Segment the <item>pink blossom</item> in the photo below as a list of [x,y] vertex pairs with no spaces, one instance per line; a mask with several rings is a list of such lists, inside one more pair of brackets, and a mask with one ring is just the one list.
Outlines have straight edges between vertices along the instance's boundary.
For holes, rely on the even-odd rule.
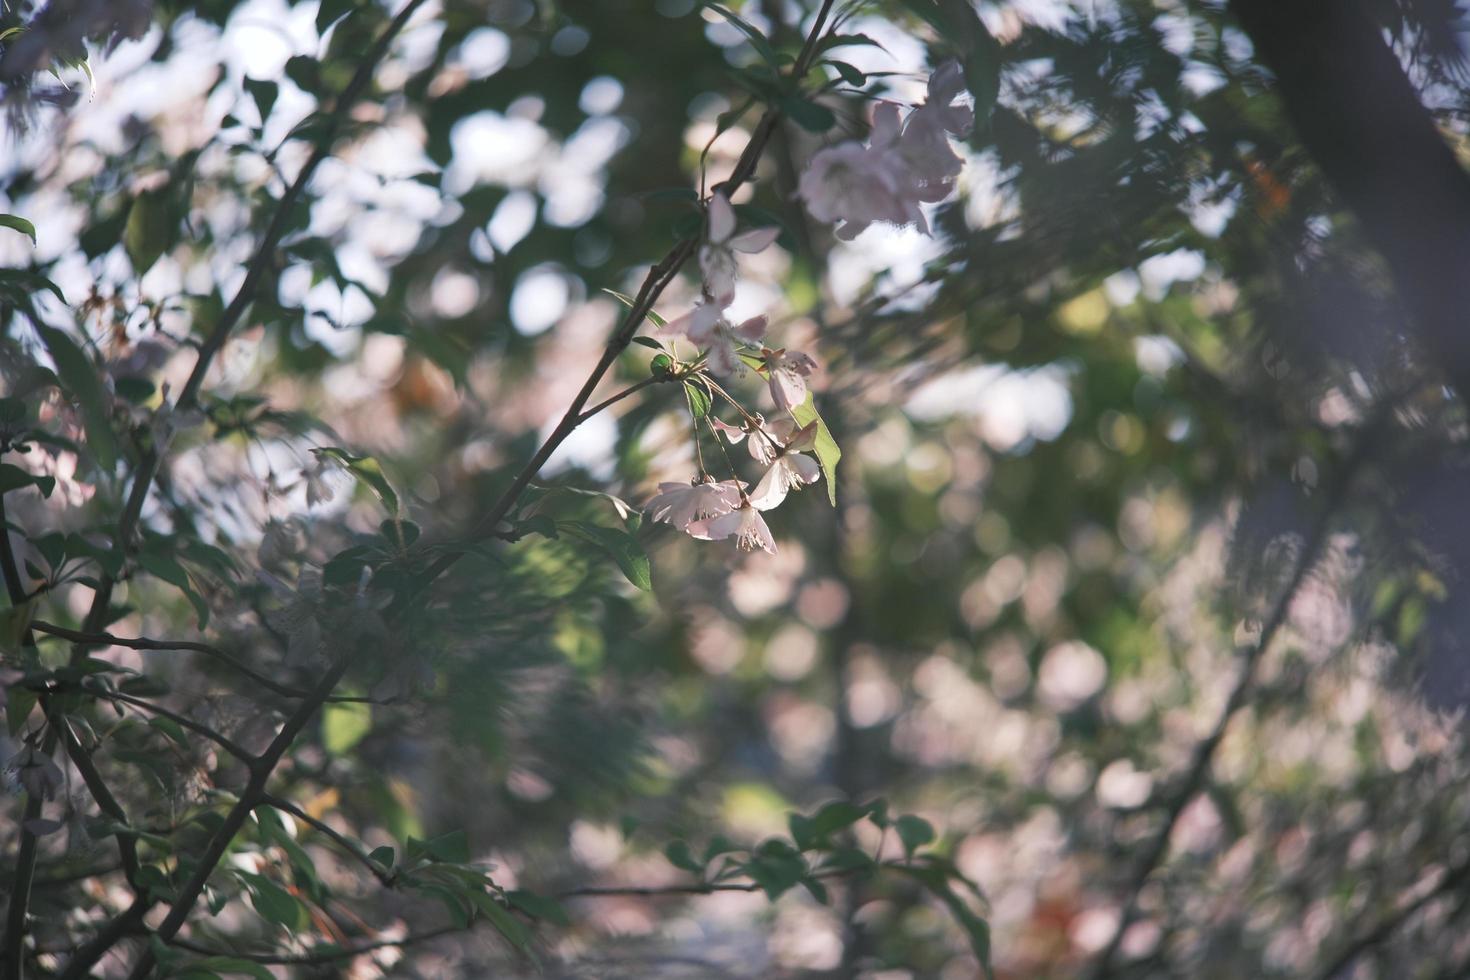
[[810,456],[792,452],[779,455],[775,459],[750,496],[751,504],[761,510],[771,510],[783,502],[788,492],[816,482],[821,476],[820,464]]
[[706,241],[700,250],[699,261],[703,276],[705,292],[721,305],[728,305],[733,299],[738,268],[735,253],[740,252],[751,254],[758,253],[771,245],[779,235],[779,228],[771,227],[754,229],[735,235],[736,219],[734,209],[722,191],[712,196],[708,206],[708,229]]
[[737,355],[737,344],[757,345],[765,332],[768,320],[764,315],[754,317],[732,326],[724,316],[724,305],[706,296],[690,312],[668,323],[667,330],[686,336],[695,345],[706,351],[710,368],[720,374],[740,374],[744,369]]
[[648,502],[646,509],[652,520],[665,522],[679,529],[687,529],[697,521],[727,514],[739,505],[743,486],[734,480],[719,482],[707,482],[690,484],[666,482],[659,484],[659,493]]
[[747,499],[742,501],[739,507],[727,514],[691,524],[685,529],[695,538],[705,540],[722,540],[734,536],[739,549],[746,552],[760,548],[774,555],[778,551],[768,526],[751,500]]
[[839,238],[850,240],[876,220],[904,224],[915,219],[903,192],[905,184],[899,156],[881,145],[876,149],[856,141],[847,141],[820,151],[814,156],[798,183],[798,195],[806,202],[809,212],[820,222],[839,223],[835,233]]
[[806,380],[818,366],[816,361],[804,352],[764,349],[762,353],[764,371],[774,401],[778,409],[788,412],[804,402],[808,391]]

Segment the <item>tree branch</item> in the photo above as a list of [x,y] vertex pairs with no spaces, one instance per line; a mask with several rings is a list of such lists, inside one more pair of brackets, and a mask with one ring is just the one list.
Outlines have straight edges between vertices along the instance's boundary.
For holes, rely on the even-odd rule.
[[183,715],[146,700],[118,692],[89,690],[94,696],[107,700],[123,703],[168,719],[181,727],[200,735],[216,743],[248,766],[253,766],[257,761],[257,757],[218,731]]
[[383,886],[391,888],[396,884],[397,877],[391,869],[385,869],[375,861],[356,843],[338,832],[325,822],[312,816],[288,800],[266,792],[262,796],[262,803],[287,813],[328,837],[365,867],[380,881]]

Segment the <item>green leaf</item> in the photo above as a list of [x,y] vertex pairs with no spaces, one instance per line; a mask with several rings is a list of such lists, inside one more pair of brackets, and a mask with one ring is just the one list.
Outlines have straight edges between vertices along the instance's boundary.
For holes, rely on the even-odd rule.
[[187,735],[182,727],[174,720],[166,717],[156,716],[148,720],[149,726],[161,732],[183,749],[187,749],[189,744]]
[[967,85],[974,99],[975,130],[977,134],[986,130],[999,93],[1002,47],[985,26],[970,0],[938,0],[945,19],[954,28],[947,38],[959,48]]
[[551,897],[538,895],[523,890],[505,892],[505,898],[510,905],[536,919],[550,922],[563,926],[571,925],[569,916],[559,903]]
[[846,829],[861,820],[867,813],[866,809],[845,801],[837,801],[824,806],[810,819],[810,830],[818,840],[824,840],[835,832]]
[[866,84],[867,78],[866,74],[847,62],[836,60],[829,60],[824,63],[835,69],[844,82],[855,87],[861,87]]
[[682,840],[676,840],[669,843],[664,849],[665,857],[676,867],[697,875],[702,875],[705,866],[695,860],[688,844]]
[[902,843],[906,856],[911,858],[918,848],[935,840],[935,832],[931,824],[922,818],[912,815],[902,815],[895,821],[894,828]]
[[380,465],[376,459],[370,456],[358,456],[338,447],[327,447],[313,450],[314,453],[327,456],[340,462],[354,478],[375,494],[391,515],[397,516],[399,512],[399,498],[384,474]]
[[808,868],[800,853],[781,841],[772,840],[760,845],[754,856],[744,867],[744,871],[766,894],[773,901],[786,891],[798,884],[808,873]]
[[246,880],[255,911],[268,921],[293,931],[301,928],[305,917],[305,910],[300,901],[275,882],[261,875],[247,874],[241,876]]
[[831,506],[836,507],[837,479],[837,466],[842,456],[842,451],[815,407],[813,395],[809,390],[802,404],[793,407],[791,413],[794,420],[798,425],[804,427],[814,421],[818,423],[818,428],[814,450],[825,478]]
[[641,545],[633,535],[625,531],[579,521],[557,521],[557,528],[603,549],[613,558],[629,581],[642,591],[652,591],[650,561]]
[[807,131],[816,134],[822,134],[833,128],[837,121],[835,114],[825,106],[806,98],[793,96],[781,100],[780,107],[786,115]]
[[62,330],[38,324],[37,330],[56,365],[58,377],[65,388],[77,401],[80,407],[87,436],[87,445],[103,471],[112,472],[118,457],[117,446],[111,426],[110,399],[102,385],[97,371],[83,351]]
[[[0,463],[0,494],[8,492],[37,484],[39,478],[32,474],[12,464]],[[44,494],[49,497],[49,489]],[[54,487],[54,478],[50,485]]]
[[37,700],[36,691],[12,684],[6,691],[6,712],[8,733],[13,738],[19,734]]
[[394,866],[395,862],[395,851],[393,847],[384,845],[374,849],[368,854],[371,860],[385,869],[391,870]]
[[705,0],[702,6],[714,11],[723,17],[747,37],[752,46],[760,55],[764,61],[774,69],[781,68],[781,62],[767,38],[758,30],[731,10],[721,4]]
[[322,734],[324,746],[332,754],[341,755],[349,751],[365,737],[372,728],[371,706],[365,703],[351,702],[331,702],[324,707],[322,715]]
[[[256,104],[262,124],[266,121],[277,98],[279,91],[277,83],[271,81],[251,79],[247,77],[244,81],[244,86]],[[323,8],[328,4],[323,3]]]
[[513,913],[487,892],[471,892],[470,897],[479,910],[498,932],[517,948],[523,950],[527,947],[532,936],[530,928],[515,917]]
[[176,587],[183,593],[195,610],[199,628],[204,629],[209,619],[209,607],[202,597],[195,591],[186,570],[173,557],[158,550],[144,550],[137,555],[138,564],[152,575]]
[[124,246],[136,274],[141,276],[150,269],[157,260],[174,245],[178,237],[178,216],[174,200],[167,188],[142,192],[134,200],[130,209],[123,235]]
[[[426,856],[434,860],[451,864],[464,864],[470,860],[470,851],[466,833],[462,829],[452,831],[424,841],[410,839],[408,850],[411,858],[421,858]],[[477,881],[485,876],[479,872],[473,872]]]
[[33,224],[28,220],[12,214],[0,213],[0,227],[9,228],[27,235],[35,245],[37,239],[36,230]]
[[710,412],[712,405],[712,397],[708,388],[701,382],[691,379],[684,382],[684,393],[692,416],[696,422],[706,417]]
[[[610,295],[617,299],[631,310],[635,307],[635,302],[632,297],[617,291],[611,289],[603,288],[601,291]],[[647,313],[647,317],[657,328],[663,328],[667,323],[666,319],[651,309]]]

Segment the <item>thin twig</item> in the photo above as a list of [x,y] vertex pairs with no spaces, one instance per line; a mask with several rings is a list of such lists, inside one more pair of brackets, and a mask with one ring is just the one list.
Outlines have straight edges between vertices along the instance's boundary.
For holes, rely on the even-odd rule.
[[76,643],[95,647],[116,646],[143,651],[185,651],[201,653],[229,666],[272,692],[289,697],[303,697],[306,691],[281,684],[249,667],[225,651],[203,642],[179,640],[157,640],[144,637],[121,637],[105,631],[89,632],[74,630],[44,621],[36,621],[31,624],[36,631]]
[[325,822],[312,816],[290,801],[269,793],[263,793],[262,803],[289,814],[328,837],[365,867],[386,887],[394,887],[397,877],[391,869],[385,869],[374,860],[355,842],[341,834]]
[[253,766],[257,761],[257,757],[223,734],[184,715],[146,700],[118,692],[90,689],[90,693],[99,698],[129,705],[158,716],[168,719],[183,728],[196,733],[216,743],[248,766]]
[[353,958],[380,949],[392,947],[402,947],[463,931],[462,927],[455,925],[447,925],[419,933],[410,934],[398,939],[379,940],[350,947],[336,948],[300,954],[256,954],[218,949],[187,939],[174,938],[168,941],[169,945],[207,956],[224,956],[248,960],[263,965],[300,965],[323,964]]

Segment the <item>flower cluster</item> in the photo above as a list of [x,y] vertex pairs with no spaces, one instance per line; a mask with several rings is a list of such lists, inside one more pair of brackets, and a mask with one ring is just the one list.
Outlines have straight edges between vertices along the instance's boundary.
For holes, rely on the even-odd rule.
[[[746,410],[707,375],[705,389],[731,400],[745,421],[738,428],[706,415],[714,439],[733,445],[745,440],[751,456],[767,469],[752,492],[736,477],[720,482],[706,472],[701,458],[699,474],[688,483],[663,483],[647,507],[650,516],[706,541],[734,538],[741,551],[762,549],[775,554],[776,546],[762,514],[781,504],[790,492],[819,481],[823,468],[814,457],[820,421],[801,426],[794,419],[808,396],[808,380],[819,364],[804,352],[764,346],[770,320],[762,314],[733,324],[728,316],[739,272],[737,253],[755,254],[772,245],[779,234],[774,227],[740,231],[733,206],[721,190],[708,199],[705,237],[698,254],[702,280],[702,297],[688,312],[667,324],[668,334],[685,339],[699,350],[692,373],[739,377],[751,366],[763,377],[776,410],[787,417],[770,423]],[[927,98],[901,120],[898,106],[886,103],[876,108],[869,142],[848,141],[817,152],[800,180],[797,193],[815,219],[837,224],[836,235],[848,240],[877,220],[929,230],[920,204],[940,201],[950,193],[964,163],[950,145],[950,137],[967,132],[974,121],[971,109],[955,104],[964,93],[962,69],[955,61],[939,67],[929,79]]]
[[750,456],[768,468],[753,492],[746,493],[746,485],[735,479],[717,482],[705,475],[688,485],[677,483],[660,483],[660,492],[648,504],[647,511],[652,520],[666,522],[701,540],[721,540],[734,537],[740,550],[749,551],[759,548],[773,554],[777,551],[774,540],[761,512],[778,507],[790,491],[816,482],[821,476],[820,466],[813,457],[802,454],[814,450],[818,423],[814,422],[800,428],[786,419],[767,424],[756,416],[739,428],[711,418],[711,427],[733,445],[747,439]]
[[869,142],[847,141],[817,152],[800,179],[798,193],[815,219],[839,225],[834,231],[840,239],[850,240],[876,221],[902,226],[913,224],[926,235],[930,231],[920,204],[940,201],[950,193],[964,163],[950,146],[949,137],[967,134],[973,123],[972,109],[954,104],[964,93],[963,72],[958,62],[950,61],[930,75],[926,101],[912,109],[901,122],[899,106],[886,102],[875,109]]

